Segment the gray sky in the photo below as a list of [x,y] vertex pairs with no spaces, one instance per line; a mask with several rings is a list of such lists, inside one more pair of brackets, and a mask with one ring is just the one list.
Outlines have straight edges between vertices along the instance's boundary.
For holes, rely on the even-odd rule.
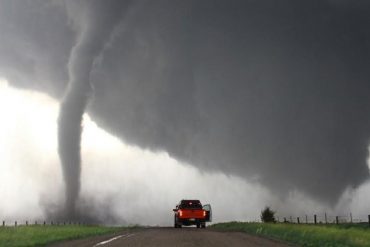
[[[128,144],[155,152],[164,152],[177,161],[198,168],[201,174],[218,173],[259,184],[276,195],[280,201],[293,192],[305,195],[322,204],[335,206],[344,191],[356,188],[369,178],[367,161],[370,118],[369,81],[369,37],[370,7],[367,1],[245,1],[82,1],[18,1],[2,0],[0,12],[0,74],[13,86],[46,93],[60,101],[65,94],[67,84],[86,80],[93,90],[83,88],[78,94],[89,96],[88,114],[99,126]],[[66,181],[73,175],[74,171],[63,173]],[[82,167],[88,162],[82,153]],[[77,109],[76,103],[71,102],[71,109]]]

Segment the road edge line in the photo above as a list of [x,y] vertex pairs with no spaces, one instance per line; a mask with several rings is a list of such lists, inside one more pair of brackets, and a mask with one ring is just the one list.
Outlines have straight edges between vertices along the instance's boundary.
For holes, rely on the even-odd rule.
[[100,242],[94,245],[93,247],[104,245],[111,242],[121,238],[123,237],[128,238],[136,234],[122,234],[124,235],[119,235],[110,239]]

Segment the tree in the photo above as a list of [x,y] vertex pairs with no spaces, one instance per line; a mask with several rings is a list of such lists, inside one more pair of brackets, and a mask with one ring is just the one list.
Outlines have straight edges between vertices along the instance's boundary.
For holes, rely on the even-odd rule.
[[262,222],[267,223],[274,223],[276,222],[275,217],[275,211],[271,210],[270,207],[266,206],[264,210],[261,211],[261,218]]

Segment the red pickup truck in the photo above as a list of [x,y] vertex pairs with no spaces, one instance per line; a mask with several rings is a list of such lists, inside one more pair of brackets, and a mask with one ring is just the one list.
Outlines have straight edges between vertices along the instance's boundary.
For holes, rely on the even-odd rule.
[[207,204],[203,206],[202,205],[199,200],[181,200],[176,206],[173,210],[175,214],[174,215],[174,228],[181,228],[184,224],[185,226],[196,225],[198,229],[199,227],[206,228],[206,222],[211,222],[212,216],[211,205]]

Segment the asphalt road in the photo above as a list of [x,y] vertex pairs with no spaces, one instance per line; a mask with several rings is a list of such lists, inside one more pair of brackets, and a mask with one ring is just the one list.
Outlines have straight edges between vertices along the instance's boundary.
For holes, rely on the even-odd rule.
[[291,246],[284,243],[237,232],[222,232],[209,229],[184,228],[180,229],[170,228],[150,228],[147,229],[123,232],[115,235],[108,235],[79,240],[69,241],[53,245],[54,247],[69,246],[110,247],[119,247],[117,246],[130,247],[146,246],[161,247],[172,246],[180,247],[184,246],[188,247],[199,246],[210,247],[231,246],[236,247],[241,246],[254,247],[261,246],[284,247]]

